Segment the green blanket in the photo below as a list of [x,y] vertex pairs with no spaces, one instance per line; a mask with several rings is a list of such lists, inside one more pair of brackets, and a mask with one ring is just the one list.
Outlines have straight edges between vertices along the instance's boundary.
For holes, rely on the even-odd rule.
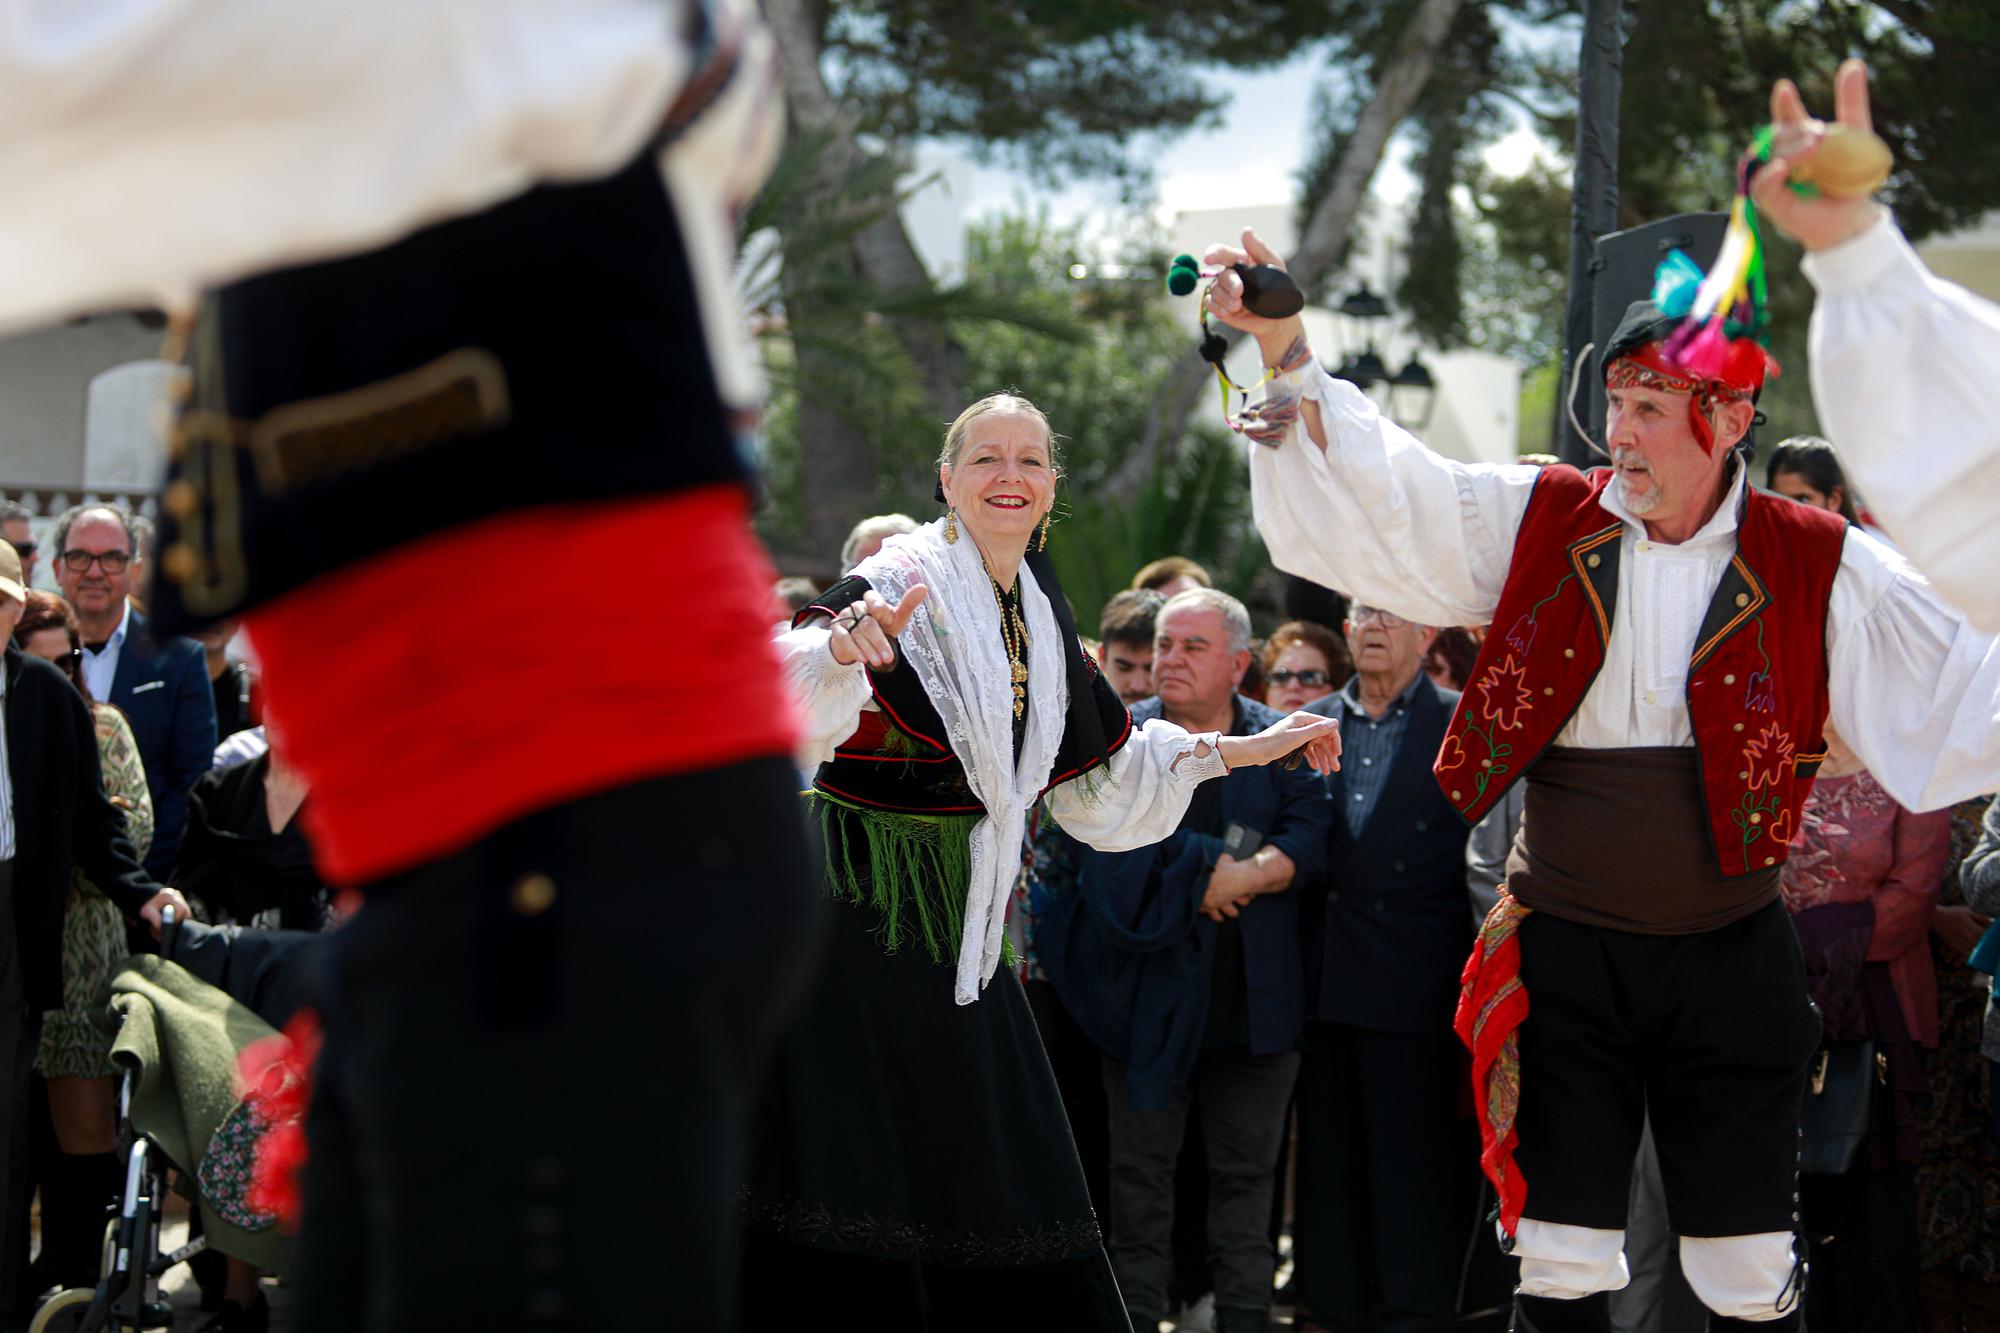
[[111,984],[110,1006],[121,1018],[111,1055],[116,1064],[138,1071],[131,1116],[135,1127],[153,1141],[182,1174],[180,1188],[196,1198],[211,1247],[270,1271],[283,1271],[290,1243],[270,1218],[256,1216],[241,1200],[248,1181],[248,1153],[261,1127],[237,1094],[234,1075],[238,1053],[252,1042],[273,1035],[273,1028],[223,991],[199,981],[178,966],[147,954],[129,958]]

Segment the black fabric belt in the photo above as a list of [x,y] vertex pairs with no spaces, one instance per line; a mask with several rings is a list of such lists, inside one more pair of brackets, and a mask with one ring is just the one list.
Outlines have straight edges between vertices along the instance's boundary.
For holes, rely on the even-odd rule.
[[651,154],[598,181],[536,188],[478,214],[439,223],[368,254],[277,270],[226,286],[206,299],[189,342],[190,393],[174,426],[151,604],[157,629],[172,634],[261,603],[325,573],[457,524],[524,507],[668,492],[721,482],[749,483],[751,465],[718,397],[677,218]]

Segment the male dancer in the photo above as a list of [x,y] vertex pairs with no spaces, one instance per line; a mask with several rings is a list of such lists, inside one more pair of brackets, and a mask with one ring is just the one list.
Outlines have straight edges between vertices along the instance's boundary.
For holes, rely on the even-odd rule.
[[[1991,718],[1965,690],[1993,642],[1965,625],[1890,548],[1830,518],[1754,491],[1734,447],[1750,427],[1767,362],[1752,345],[1708,381],[1684,377],[1661,354],[1675,323],[1644,302],[1632,307],[1605,356],[1611,469],[1456,464],[1430,452],[1314,361],[1297,319],[1264,320],[1242,309],[1240,280],[1226,272],[1215,284],[1210,310],[1253,335],[1279,374],[1247,422],[1257,523],[1279,567],[1428,624],[1494,624],[1435,764],[1442,791],[1465,818],[1476,821],[1523,774],[1529,779],[1522,832],[1509,864],[1509,891],[1482,945],[1503,958],[1500,937],[1515,931],[1529,1016],[1518,1032],[1519,1099],[1517,1165],[1490,1151],[1522,1269],[1516,1320],[1539,1331],[1609,1328],[1606,1293],[1623,1285],[1622,1231],[1632,1156],[1649,1112],[1688,1278],[1720,1329],[1745,1321],[1795,1327],[1799,1318],[1792,1240],[1796,1135],[1804,1072],[1818,1035],[1776,879],[1820,753],[1827,709],[1881,782],[1912,808],[1929,809],[2000,785],[2000,766],[1978,758]],[[1247,231],[1243,249],[1211,247],[1206,263],[1277,262]],[[1492,1024],[1476,1035],[1487,1059],[1504,1032]]]
[[[2000,582],[1991,577],[2000,553],[1996,500],[2000,493],[2000,399],[1990,370],[2000,359],[2000,308],[1927,271],[1880,203],[1870,198],[1802,197],[1787,189],[1782,158],[1752,183],[1760,212],[1807,249],[1802,269],[1818,291],[1809,345],[1816,408],[1856,488],[1866,496],[1873,515],[1945,597],[1985,630],[2000,630]],[[1857,59],[1842,64],[1835,81],[1837,120],[1863,131],[1872,127],[1866,67]],[[1799,92],[1782,80],[1772,91],[1772,121],[1783,126],[1807,119]]]
[[[43,8],[0,34],[0,248],[9,277],[0,323],[209,289],[192,326],[151,606],[170,632],[241,611],[260,654],[270,715],[314,791],[314,841],[329,879],[367,894],[331,963],[294,1289],[297,1326],[307,1329],[730,1327],[745,1117],[764,1054],[802,979],[816,878],[792,790],[790,715],[764,618],[772,570],[748,530],[748,462],[739,437],[751,389],[726,300],[734,217],[771,158],[777,99],[751,6],[726,0],[369,0],[270,6],[258,0],[142,0],[105,13]],[[583,661],[567,648],[580,625],[603,646]]]

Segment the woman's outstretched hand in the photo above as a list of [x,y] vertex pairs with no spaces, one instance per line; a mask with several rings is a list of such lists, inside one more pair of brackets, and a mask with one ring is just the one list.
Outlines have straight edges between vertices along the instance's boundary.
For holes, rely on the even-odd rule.
[[1224,762],[1230,767],[1259,766],[1300,756],[1320,775],[1338,770],[1341,745],[1338,720],[1302,711],[1293,713],[1251,737],[1222,737],[1220,746]]
[[892,604],[872,589],[832,619],[829,647],[833,658],[843,666],[863,661],[873,670],[886,670],[895,667],[897,656],[893,640],[900,634],[927,596],[927,588],[921,583],[908,588],[900,602]]

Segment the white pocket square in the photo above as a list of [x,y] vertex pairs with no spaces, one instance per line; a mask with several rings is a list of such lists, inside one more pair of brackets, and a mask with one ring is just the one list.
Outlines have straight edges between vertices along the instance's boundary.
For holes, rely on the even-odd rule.
[[131,694],[135,695],[157,689],[164,688],[165,683],[162,679],[137,685],[133,689]]

